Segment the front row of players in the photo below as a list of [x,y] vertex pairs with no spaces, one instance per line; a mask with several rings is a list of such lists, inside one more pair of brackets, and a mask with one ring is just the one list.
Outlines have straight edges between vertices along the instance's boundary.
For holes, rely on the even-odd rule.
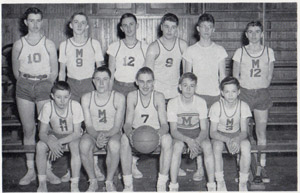
[[[219,86],[223,97],[213,105],[208,114],[205,100],[194,93],[197,86],[197,77],[191,72],[183,74],[179,81],[180,95],[170,100],[166,111],[164,94],[153,90],[153,86],[155,81],[153,72],[150,68],[144,67],[139,70],[136,76],[136,83],[139,89],[129,93],[126,101],[123,95],[111,89],[111,71],[105,67],[98,67],[93,76],[93,80],[96,90],[83,95],[81,104],[71,99],[70,86],[64,81],[57,82],[52,89],[52,100],[44,105],[39,117],[40,123],[40,140],[37,145],[37,152],[36,159],[39,183],[38,192],[47,192],[46,173],[47,157],[54,161],[63,155],[64,149],[69,148],[71,155],[71,192],[79,192],[78,185],[80,173],[81,161],[88,175],[90,184],[87,191],[94,192],[98,189],[97,179],[95,175],[93,153],[98,150],[104,148],[107,153],[106,159],[107,173],[105,184],[106,191],[117,191],[113,181],[113,177],[121,160],[124,185],[124,191],[133,191],[132,164],[132,153],[134,149],[132,141],[132,136],[134,129],[144,125],[150,126],[157,130],[160,137],[159,145],[161,150],[159,165],[159,173],[157,183],[157,191],[166,191],[169,172],[171,179],[169,186],[169,191],[179,191],[179,186],[177,179],[182,153],[188,151],[192,159],[203,153],[205,166],[208,178],[207,191],[226,191],[226,185],[224,180],[222,152],[225,145],[231,154],[241,153],[240,163],[239,186],[239,191],[247,191],[247,184],[250,165],[250,143],[247,137],[247,122],[251,114],[249,106],[239,99],[240,88],[238,80],[232,77],[225,77]],[[86,132],[82,135],[81,124],[84,120]],[[123,126],[125,114],[125,104],[127,104],[125,125]],[[210,124],[210,129],[208,129],[208,118],[209,114]],[[125,130],[122,135],[122,126]],[[170,134],[168,123],[170,123]]]

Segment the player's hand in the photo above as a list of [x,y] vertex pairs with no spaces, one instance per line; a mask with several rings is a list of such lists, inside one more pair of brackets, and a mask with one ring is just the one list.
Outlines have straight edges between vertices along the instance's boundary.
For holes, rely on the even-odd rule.
[[228,148],[231,154],[235,154],[239,152],[240,148],[240,143],[238,138],[234,138],[230,139],[230,140],[228,144]]
[[97,139],[96,143],[97,147],[101,149],[102,148],[107,144],[108,140],[108,138],[104,133],[100,132],[97,137]]
[[133,139],[132,139],[134,132],[134,130],[133,130],[128,134],[127,138],[128,136],[129,142],[133,148]]
[[193,140],[189,140],[188,143],[187,143],[190,154],[190,158],[192,159],[196,157],[199,153],[201,149],[200,148],[200,147],[196,141],[195,139],[191,139]]
[[62,156],[63,154],[63,145],[59,142],[55,136],[51,135],[50,134],[49,139],[47,144],[50,150],[49,153],[49,158],[52,162],[53,161]]

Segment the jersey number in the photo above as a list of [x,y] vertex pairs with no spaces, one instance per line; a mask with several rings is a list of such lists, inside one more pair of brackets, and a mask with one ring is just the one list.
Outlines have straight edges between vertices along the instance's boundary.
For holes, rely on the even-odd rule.
[[76,66],[79,67],[83,66],[83,61],[82,56],[83,58],[83,49],[76,49]]
[[226,124],[226,130],[233,130],[233,118],[229,119],[227,119]]
[[144,118],[144,123],[146,123],[149,117],[149,115],[147,114],[142,114],[141,117]]
[[99,122],[107,123],[106,112],[106,110],[101,111],[103,110],[99,110],[98,112]]
[[28,63],[30,64],[34,62],[37,63],[41,62],[41,54],[39,53],[35,53],[31,55],[30,53],[28,56]]
[[124,64],[122,65],[127,66],[132,66],[133,68],[134,64],[135,58],[130,56],[129,58],[128,56],[128,63],[127,61],[127,57],[122,58],[124,59]]
[[173,58],[167,58],[165,66],[167,67],[171,67],[173,64]]
[[59,119],[59,124],[62,131],[62,132],[67,131],[68,131],[68,129],[67,124],[65,119]]
[[261,76],[260,72],[261,74],[261,69],[257,68],[258,69],[251,69],[250,72],[250,77],[261,77]]

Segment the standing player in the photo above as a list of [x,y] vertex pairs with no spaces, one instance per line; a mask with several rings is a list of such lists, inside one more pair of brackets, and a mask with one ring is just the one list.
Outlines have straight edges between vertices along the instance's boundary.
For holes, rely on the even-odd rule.
[[226,185],[224,180],[223,161],[222,154],[225,143],[229,153],[234,154],[241,153],[240,163],[239,182],[239,191],[247,191],[247,184],[249,173],[250,166],[251,162],[251,146],[247,136],[248,134],[247,127],[248,129],[248,118],[252,116],[248,104],[238,98],[240,92],[239,88],[241,88],[237,79],[232,77],[227,77],[222,80],[220,85],[221,93],[223,97],[217,102],[212,105],[209,115],[211,123],[210,128],[210,134],[212,139],[215,158],[215,175],[217,183],[217,191],[227,191]]
[[178,191],[179,187],[177,180],[178,172],[181,161],[181,155],[185,148],[189,149],[191,158],[195,157],[203,150],[205,161],[206,170],[208,175],[208,181],[207,185],[208,191],[216,191],[216,185],[214,181],[214,157],[211,143],[208,136],[207,119],[207,108],[205,100],[194,94],[197,86],[197,77],[193,73],[189,72],[182,75],[179,81],[179,89],[183,93],[169,101],[167,110],[168,120],[170,123],[171,133],[174,139],[173,146],[173,151],[171,167],[171,181],[169,187],[172,192]]
[[[57,77],[58,66],[56,49],[53,41],[46,38],[42,32],[43,14],[38,8],[32,7],[27,9],[24,15],[24,22],[29,32],[23,37],[14,43],[12,51],[12,66],[14,75],[17,80],[16,87],[16,99],[18,110],[24,133],[24,145],[35,145],[35,135],[36,131],[35,120],[35,106],[37,110],[38,115],[43,105],[50,100],[50,94],[53,83]],[[36,175],[34,167],[34,153],[26,153],[27,165],[28,170],[26,174],[19,182],[20,185],[28,185],[32,181],[36,179]],[[48,167],[47,174],[47,178],[50,182],[55,184],[60,183],[60,179],[53,175],[50,167]]]
[[[109,56],[109,68],[112,73],[113,89],[127,96],[128,93],[132,91],[137,90],[135,83],[135,76],[138,70],[145,65],[145,56],[148,46],[140,41],[136,39],[136,33],[138,26],[137,19],[135,15],[131,13],[126,13],[121,16],[120,21],[120,29],[125,34],[125,38],[111,44],[108,49],[107,52]],[[136,165],[138,157],[134,156],[132,166],[133,178],[142,178],[143,176],[141,172],[138,169]]]
[[[221,46],[215,43],[211,40],[211,36],[215,29],[215,21],[212,15],[205,13],[199,17],[198,22],[196,27],[200,37],[200,40],[193,45],[187,48],[186,52],[183,55],[184,60],[186,65],[185,71],[189,72],[193,71],[198,78],[198,83],[196,91],[202,98],[206,100],[208,110],[213,103],[219,100],[220,96],[219,84],[225,76],[225,60],[227,56],[225,49]],[[202,158],[199,156],[197,159],[197,164],[198,168],[196,172],[193,177],[193,180],[197,181],[201,181],[204,175],[202,164]]]
[[79,192],[78,185],[80,173],[81,161],[79,153],[79,144],[81,133],[81,124],[84,119],[82,109],[80,105],[77,101],[70,100],[71,92],[69,85],[63,81],[59,81],[53,86],[51,94],[53,100],[52,100],[44,105],[39,116],[40,124],[39,136],[40,140],[37,144],[37,150],[36,159],[38,174],[39,186],[37,192],[47,192],[46,174],[47,152],[49,152],[49,157],[55,160],[63,155],[64,149],[68,144],[71,154],[71,167],[72,171],[71,188],[71,192]]
[[[257,141],[258,145],[267,145],[266,132],[268,116],[268,111],[272,106],[272,102],[270,94],[268,88],[270,85],[273,75],[274,63],[275,59],[273,50],[270,48],[261,44],[263,36],[263,27],[260,21],[253,21],[247,24],[245,34],[249,41],[249,44],[241,48],[237,49],[233,57],[234,62],[233,69],[233,76],[237,78],[240,82],[241,86],[241,91],[240,98],[249,104],[250,108],[254,112],[254,116],[256,128]],[[262,180],[266,183],[270,182],[265,169],[266,163],[266,154],[262,154],[260,162],[262,167]]]
[[178,81],[180,77],[180,66],[182,58],[182,53],[187,49],[187,43],[183,40],[177,37],[178,29],[178,25],[179,21],[177,16],[171,13],[167,13],[162,17],[161,21],[160,28],[162,32],[162,37],[151,43],[147,51],[146,58],[146,66],[150,67],[154,71],[155,79],[154,90],[163,93],[167,100],[176,97],[178,94]]
[[110,89],[111,71],[105,67],[98,67],[94,73],[93,78],[93,82],[97,90],[85,94],[82,98],[82,104],[84,115],[84,117],[87,133],[83,135],[80,143],[80,153],[83,165],[88,175],[90,184],[87,192],[95,192],[98,188],[97,180],[95,175],[93,153],[100,149],[105,148],[107,152],[106,160],[107,174],[105,185],[106,185],[106,191],[116,191],[116,188],[113,183],[113,178],[118,166],[120,158],[120,145],[121,131],[125,114],[125,99],[124,95]]
[[142,67],[137,73],[136,78],[136,82],[139,88],[137,91],[133,91],[128,94],[127,101],[126,119],[124,127],[125,134],[122,135],[121,142],[121,160],[123,175],[123,179],[125,187],[123,191],[133,191],[133,181],[131,168],[132,162],[132,142],[132,138],[133,130],[143,125],[148,125],[155,128],[160,137],[160,144],[161,150],[158,180],[157,185],[157,191],[166,191],[166,183],[168,180],[168,176],[172,153],[172,139],[168,131],[169,130],[167,122],[166,113],[165,100],[163,94],[154,90],[154,75],[152,70],[147,67]]

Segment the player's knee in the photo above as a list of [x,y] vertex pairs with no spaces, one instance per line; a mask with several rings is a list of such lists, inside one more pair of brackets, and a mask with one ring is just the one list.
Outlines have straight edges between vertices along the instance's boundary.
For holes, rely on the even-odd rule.
[[172,146],[172,136],[171,138],[170,134],[166,134],[162,136],[161,139],[161,144],[162,148],[171,148]]
[[72,154],[72,151],[74,151],[78,150],[79,152],[79,149],[80,139],[75,139],[77,140],[74,140],[69,143],[69,147]]
[[129,144],[129,140],[126,134],[123,134],[121,138],[121,147],[124,148],[128,147],[130,143]]
[[36,146],[36,151],[42,153],[42,152],[46,152],[48,149],[48,147],[46,143],[42,141],[39,141]]
[[28,139],[31,138],[29,139],[34,139],[35,137],[35,128],[32,128],[28,129],[30,128],[26,129],[25,128],[23,129],[24,137]]
[[173,146],[173,154],[177,154],[175,155],[179,154],[183,154],[182,153],[184,146],[184,142],[180,141],[176,141]]
[[241,150],[242,154],[249,154],[251,150],[251,146],[249,141],[248,140],[245,140],[241,141],[240,147],[241,145]]
[[84,154],[84,155],[88,153],[92,148],[91,148],[93,144],[91,141],[91,139],[85,136],[84,135],[80,141],[79,147],[80,151],[80,154]]
[[220,141],[214,141],[213,144],[213,150],[215,153],[219,153],[223,151],[224,147],[224,143]]
[[210,140],[207,139],[205,140],[201,143],[201,148],[202,148],[204,153],[209,154],[211,154],[213,152],[212,145],[210,141]]
[[113,138],[111,139],[110,139],[107,145],[108,145],[108,148],[110,152],[119,152],[120,148],[120,141]]

